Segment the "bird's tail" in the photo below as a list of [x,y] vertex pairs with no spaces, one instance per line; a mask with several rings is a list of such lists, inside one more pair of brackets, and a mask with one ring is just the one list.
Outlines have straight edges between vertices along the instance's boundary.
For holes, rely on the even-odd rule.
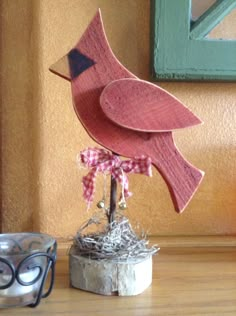
[[161,174],[168,186],[176,211],[180,213],[185,209],[194,194],[199,186],[204,175],[204,172],[198,169],[185,160],[178,150],[174,143],[171,131],[166,133],[157,133],[152,139],[152,149],[150,152],[150,156],[152,159],[153,164],[158,170]]

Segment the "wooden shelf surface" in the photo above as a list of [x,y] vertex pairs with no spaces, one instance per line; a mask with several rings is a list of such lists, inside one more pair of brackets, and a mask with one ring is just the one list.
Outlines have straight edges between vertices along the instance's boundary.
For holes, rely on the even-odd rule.
[[[49,298],[43,300],[37,308],[33,309],[28,307],[0,310],[0,315],[29,315],[52,316],[57,315],[76,316],[80,315],[93,316],[152,316],[191,316],[201,315],[236,316],[236,250],[234,244],[234,237],[232,237],[229,243],[221,241],[214,242],[209,247],[202,241],[198,247],[190,240],[185,239],[181,246],[177,246],[177,244],[162,238],[163,245],[158,255],[154,256],[153,279],[153,283],[146,291],[139,295],[134,297],[120,297],[114,296],[110,297],[102,296],[70,288],[69,283],[67,247],[66,244],[59,247],[56,274],[56,280],[54,289]],[[156,237],[151,239],[153,242],[157,241]]]

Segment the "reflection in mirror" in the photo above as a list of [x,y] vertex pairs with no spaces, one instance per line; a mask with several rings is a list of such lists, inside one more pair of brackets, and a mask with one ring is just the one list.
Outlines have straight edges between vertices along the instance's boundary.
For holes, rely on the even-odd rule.
[[[231,13],[224,18],[206,37],[208,38],[215,39],[228,39],[228,40],[236,38],[236,27],[232,27],[232,21],[236,21],[236,9],[235,9],[231,11]],[[195,21],[205,12],[217,1],[215,0],[192,0],[192,5],[191,9],[192,13],[192,20]]]
[[192,0],[192,20],[194,21],[196,20],[207,10],[217,1],[215,0]]

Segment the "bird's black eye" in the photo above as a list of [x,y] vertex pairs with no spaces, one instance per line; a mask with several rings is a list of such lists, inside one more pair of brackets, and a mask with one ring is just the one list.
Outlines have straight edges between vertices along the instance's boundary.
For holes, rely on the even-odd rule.
[[91,59],[80,52],[78,51],[80,50],[73,48],[68,54],[68,56],[70,71],[71,78],[72,80],[77,77],[86,70],[95,64],[95,62]]

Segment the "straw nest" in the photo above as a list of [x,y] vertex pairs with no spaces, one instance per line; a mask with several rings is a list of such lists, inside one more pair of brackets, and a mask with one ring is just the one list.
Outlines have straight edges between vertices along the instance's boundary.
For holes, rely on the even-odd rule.
[[[136,234],[128,219],[121,214],[117,214],[115,220],[109,225],[105,216],[100,213],[96,213],[86,222],[81,226],[74,239],[74,247],[77,254],[92,259],[103,260],[126,261],[141,260],[155,254],[159,249],[156,245],[150,246],[145,233]],[[86,233],[86,231],[96,226],[96,231],[94,232]]]

